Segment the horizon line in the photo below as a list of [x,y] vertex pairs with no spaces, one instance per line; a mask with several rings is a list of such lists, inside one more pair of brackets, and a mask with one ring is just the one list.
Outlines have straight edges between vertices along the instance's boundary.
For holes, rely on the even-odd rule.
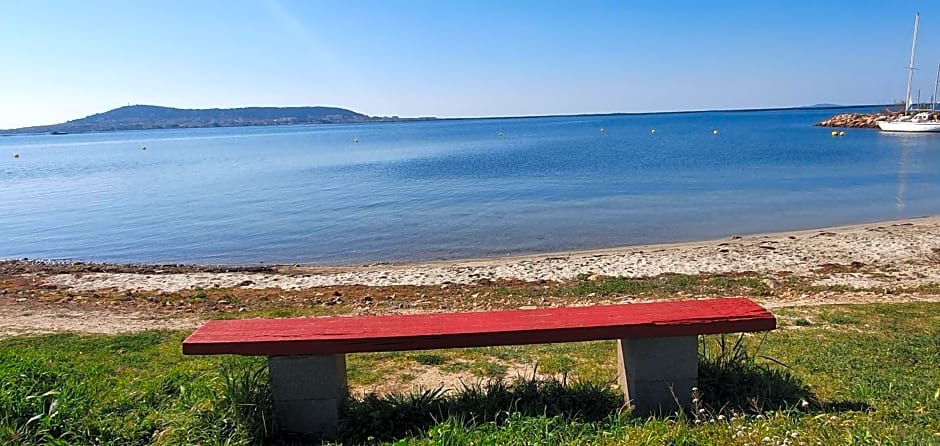
[[250,108],[308,108],[313,107],[338,108],[365,115],[370,118],[376,118],[397,117],[403,121],[428,120],[479,120],[512,119],[527,119],[561,117],[621,116],[632,116],[678,114],[706,113],[747,112],[795,110],[826,110],[871,107],[887,107],[898,104],[860,104],[844,105],[832,104],[779,107],[767,107],[704,109],[656,111],[592,113],[575,113],[528,115],[464,116],[466,117],[448,117],[426,116],[402,117],[398,115],[368,115],[345,107],[328,105],[284,106],[243,106],[224,108],[219,107],[209,108],[182,108],[149,104],[140,104],[126,105],[63,122],[51,124],[44,124],[5,129],[0,129],[0,133],[38,127],[47,127],[60,125],[127,107],[144,106],[168,108],[180,110],[230,110]]

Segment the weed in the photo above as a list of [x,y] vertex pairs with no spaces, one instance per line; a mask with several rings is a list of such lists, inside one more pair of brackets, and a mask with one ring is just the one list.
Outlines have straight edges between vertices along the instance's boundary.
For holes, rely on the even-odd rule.
[[194,289],[194,291],[193,298],[199,300],[203,300],[207,298],[207,294],[205,290],[202,288],[198,287]]
[[771,294],[770,289],[763,281],[761,277],[756,275],[719,275],[715,276],[675,274],[666,274],[655,277],[638,279],[621,277],[606,277],[596,281],[588,281],[582,280],[571,288],[561,290],[563,294],[576,296],[599,295],[605,296],[612,295],[667,295],[672,296],[679,293],[694,294],[709,294],[713,295],[732,294],[767,295]]
[[418,363],[424,365],[439,365],[444,363],[446,361],[442,355],[433,353],[418,353],[411,356]]
[[267,365],[263,363],[258,364],[251,368],[245,368],[236,363],[228,362],[222,368],[222,376],[224,384],[223,402],[223,410],[230,417],[237,431],[252,439],[257,439],[265,437],[275,430],[273,412],[273,402],[269,385]]
[[821,319],[832,324],[841,325],[858,325],[861,321],[861,317],[858,315],[843,311],[825,311],[819,314],[820,319]]
[[416,380],[417,378],[414,374],[408,373],[403,373],[398,376],[398,380],[402,382],[410,382]]
[[[779,361],[756,353],[762,341],[747,348],[745,341],[745,335],[741,334],[729,342],[729,336],[724,335],[700,338],[699,383],[698,389],[702,396],[700,402],[711,414],[721,414],[731,411],[738,413],[752,413],[756,414],[769,410],[779,410],[794,407],[802,401],[818,402],[816,397],[802,381],[792,373],[791,369]],[[758,357],[766,362],[759,364]],[[709,339],[713,339],[715,343],[709,344]]]

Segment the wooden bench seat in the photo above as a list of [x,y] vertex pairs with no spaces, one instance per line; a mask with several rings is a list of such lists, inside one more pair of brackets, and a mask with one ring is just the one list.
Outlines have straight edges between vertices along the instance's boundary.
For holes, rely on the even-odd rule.
[[772,330],[777,326],[774,316],[752,301],[742,298],[702,300],[464,313],[277,319],[218,320],[207,322],[183,342],[183,353],[190,355],[231,354],[268,356],[271,384],[280,425],[288,430],[333,435],[338,429],[338,407],[345,395],[345,353],[396,351],[606,340],[618,340],[619,378],[627,399],[634,407],[634,413],[645,414],[671,411],[690,402],[690,388],[697,384],[697,335]]

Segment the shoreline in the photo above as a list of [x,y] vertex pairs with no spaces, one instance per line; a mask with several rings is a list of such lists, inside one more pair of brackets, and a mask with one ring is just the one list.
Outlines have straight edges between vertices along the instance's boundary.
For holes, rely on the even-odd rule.
[[[392,262],[369,265],[304,266],[300,264],[300,268],[367,268],[377,266],[386,266],[390,267],[399,266],[434,266],[456,264],[482,264],[496,262],[520,261],[538,259],[549,257],[580,257],[600,255],[611,255],[647,249],[661,250],[666,249],[695,247],[707,244],[721,244],[733,240],[760,238],[779,238],[783,237],[807,235],[821,231],[838,232],[865,229],[872,226],[904,225],[920,223],[935,224],[940,225],[940,214],[898,219],[832,226],[738,235],[734,234],[728,237],[723,238],[674,242],[654,243],[562,251],[556,251],[541,253],[514,255],[502,257],[490,257],[444,260],[405,262]],[[277,264],[273,267],[284,267],[288,264]]]
[[0,337],[56,332],[119,333],[156,329],[190,330],[211,317],[289,317],[485,310],[626,303],[665,299],[687,299],[747,296],[767,308],[805,307],[805,316],[812,318],[819,305],[912,302],[940,302],[940,215],[883,222],[745,236],[706,241],[633,246],[513,257],[350,267],[320,267],[270,266],[263,269],[182,265],[126,265],[23,261],[0,261]]
[[664,274],[716,274],[748,271],[806,273],[827,265],[861,264],[882,267],[903,267],[914,276],[940,280],[940,271],[930,265],[917,265],[918,261],[940,254],[940,215],[899,220],[743,236],[704,241],[628,246],[494,258],[348,266],[273,265],[264,267],[173,265],[126,265],[8,261],[0,263],[8,274],[39,274],[47,277],[47,284],[84,290],[99,289],[179,291],[194,288],[228,288],[232,287],[297,289],[341,285],[387,286],[407,285],[420,286],[453,283],[463,284],[504,279],[531,282],[549,281],[558,282],[570,281],[580,276],[652,277]]
[[805,235],[820,231],[834,231],[839,232],[856,230],[872,226],[899,225],[914,223],[936,224],[940,228],[940,214],[906,218],[840,225],[748,234],[734,234],[724,238],[616,246],[610,247],[567,250],[488,257],[475,257],[433,260],[396,261],[355,264],[254,263],[207,263],[103,262],[63,259],[0,258],[0,274],[30,273],[35,272],[88,273],[104,272],[123,273],[167,274],[192,272],[217,273],[247,272],[253,273],[306,274],[328,274],[375,269],[390,269],[419,267],[472,266],[563,258],[576,258],[603,255],[614,255],[639,251],[697,247],[703,245],[714,245],[742,239],[765,238],[774,238]]

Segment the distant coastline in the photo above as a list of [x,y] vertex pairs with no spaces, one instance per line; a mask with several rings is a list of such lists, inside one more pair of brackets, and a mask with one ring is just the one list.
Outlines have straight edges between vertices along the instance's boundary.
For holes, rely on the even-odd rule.
[[148,105],[130,105],[63,123],[19,128],[6,130],[0,130],[0,134],[43,134],[62,135],[74,133],[88,133],[135,130],[172,129],[284,125],[339,124],[381,122],[421,121],[437,119],[432,117],[402,118],[395,116],[370,116],[342,108],[317,106],[307,107],[253,107],[222,109],[185,109]]
[[131,105],[63,123],[0,130],[0,136],[19,134],[42,134],[63,135],[77,133],[92,133],[120,131],[199,128],[289,125],[383,123],[394,122],[521,119],[580,117],[665,115],[673,115],[699,113],[728,113],[803,110],[834,110],[879,107],[887,107],[893,104],[867,104],[851,105],[818,104],[809,106],[785,107],[631,112],[533,115],[513,116],[449,117],[444,118],[432,117],[402,118],[398,116],[370,116],[342,108],[317,106],[305,107],[252,107],[221,109],[184,109],[147,105]]
[[526,115],[522,116],[498,116],[474,117],[435,118],[435,120],[481,120],[514,119],[561,118],[580,117],[623,116],[675,115],[702,113],[728,113],[751,112],[784,111],[815,110],[830,110],[885,107],[889,107],[897,104],[868,104],[848,105],[821,104],[805,106],[785,107],[755,108],[733,109],[707,109],[687,110],[640,112],[585,113],[577,114]]

